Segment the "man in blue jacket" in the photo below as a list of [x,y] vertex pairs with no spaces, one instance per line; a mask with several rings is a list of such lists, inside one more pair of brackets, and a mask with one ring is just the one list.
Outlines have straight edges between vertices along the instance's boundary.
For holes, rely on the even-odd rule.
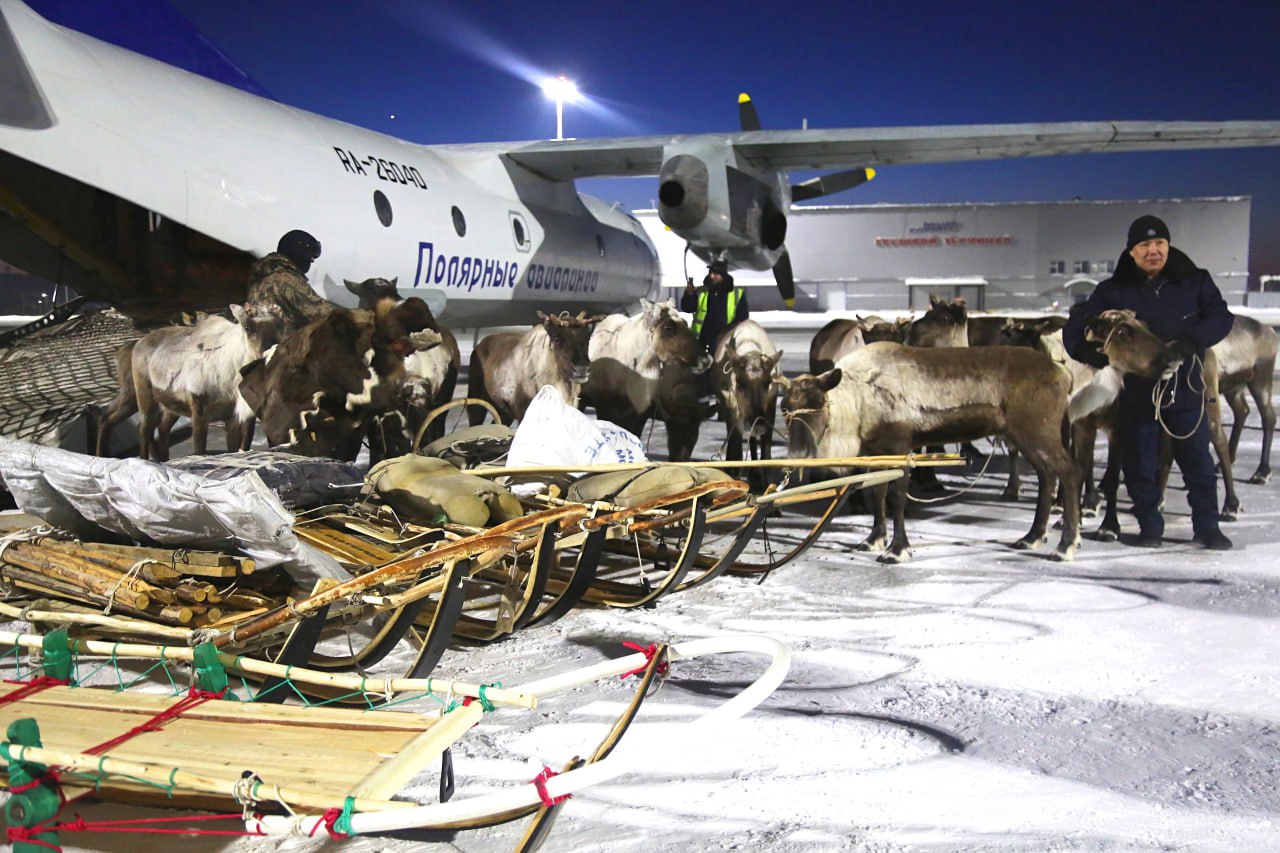
[[1187,487],[1193,527],[1193,541],[1212,550],[1229,550],[1233,545],[1218,527],[1217,475],[1209,449],[1208,418],[1203,416],[1204,396],[1187,390],[1203,388],[1202,363],[1206,350],[1228,335],[1234,318],[1208,271],[1198,268],[1187,255],[1169,245],[1170,233],[1162,219],[1144,214],[1130,225],[1125,253],[1120,256],[1114,276],[1100,283],[1085,303],[1075,306],[1063,331],[1064,346],[1073,358],[1100,368],[1108,363],[1094,342],[1084,341],[1085,320],[1108,309],[1129,309],[1182,358],[1175,380],[1167,383],[1160,401],[1159,422],[1153,399],[1155,380],[1126,375],[1116,436],[1122,450],[1124,478],[1140,528],[1138,546],[1155,548],[1163,544],[1164,520],[1159,508],[1161,497],[1158,481],[1162,420],[1172,436],[1174,455]]

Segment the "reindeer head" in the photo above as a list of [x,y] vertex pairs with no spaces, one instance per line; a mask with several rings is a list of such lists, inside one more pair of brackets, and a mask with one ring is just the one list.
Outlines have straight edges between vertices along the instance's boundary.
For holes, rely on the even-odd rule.
[[827,404],[827,394],[838,385],[842,377],[842,369],[836,368],[819,375],[803,374],[790,380],[781,379],[782,391],[781,403],[788,434],[788,456],[795,458],[805,458],[817,456],[819,446],[829,427],[830,410]]
[[901,343],[905,341],[912,322],[910,318],[905,317],[893,322],[876,319],[865,319],[859,318],[859,326],[862,332],[864,344],[868,344],[886,341]]
[[950,301],[941,300],[931,294],[931,308],[911,325],[907,339],[907,345],[923,347],[944,347],[967,346],[967,310],[963,298]]
[[566,312],[556,315],[547,315],[539,311],[538,315],[550,341],[561,375],[566,376],[575,384],[585,383],[590,375],[589,341],[594,325],[603,319],[605,315],[586,316],[584,311],[573,317]]
[[1169,349],[1131,309],[1112,309],[1087,318],[1085,324],[1085,339],[1099,343],[1102,353],[1108,357],[1111,365],[1123,373],[1131,373],[1151,379],[1159,378],[1179,360]]
[[687,322],[676,310],[673,302],[658,303],[642,300],[645,309],[643,314],[645,326],[649,333],[654,355],[660,364],[677,364],[689,367],[696,373],[703,373],[711,365],[711,358],[701,347]]
[[377,305],[384,300],[398,302],[401,298],[397,286],[398,277],[389,280],[376,277],[367,279],[358,283],[344,279],[344,283],[347,289],[359,298],[358,308],[369,310],[374,310]]
[[721,385],[721,395],[730,398],[729,411],[734,412],[740,421],[737,425],[740,432],[759,438],[763,437],[773,424],[777,393],[776,385],[779,377],[774,374],[782,356],[781,350],[770,357],[756,350],[735,355],[720,366],[725,378]]
[[231,304],[230,309],[234,320],[243,328],[251,351],[259,355],[277,345],[280,341],[285,324],[282,310],[277,304],[264,302],[243,306]]

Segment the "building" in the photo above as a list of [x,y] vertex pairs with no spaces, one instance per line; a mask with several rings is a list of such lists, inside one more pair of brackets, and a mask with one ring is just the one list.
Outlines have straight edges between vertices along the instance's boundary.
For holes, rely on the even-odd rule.
[[[972,308],[1031,311],[1062,307],[1082,298],[1115,269],[1129,224],[1140,215],[1153,212],[1169,225],[1174,243],[1210,272],[1229,303],[1243,304],[1248,286],[1250,197],[1224,197],[1160,200],[833,206],[795,206],[789,217],[787,243],[797,281],[797,309],[862,311],[927,308],[930,293],[948,297],[963,296]],[[684,286],[686,274],[700,282],[706,268],[659,219],[656,210],[636,212],[658,249],[667,296]],[[762,288],[750,292],[754,309],[781,308],[770,272],[734,271],[738,283]]]

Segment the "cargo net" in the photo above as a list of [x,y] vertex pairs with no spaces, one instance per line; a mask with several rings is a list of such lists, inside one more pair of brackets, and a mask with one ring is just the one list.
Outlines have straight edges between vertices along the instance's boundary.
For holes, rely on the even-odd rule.
[[0,415],[0,435],[56,446],[63,430],[85,412],[110,402],[117,391],[115,353],[122,344],[142,336],[130,319],[113,310],[74,317],[61,324],[18,339],[9,347],[0,349],[0,399],[5,400]]

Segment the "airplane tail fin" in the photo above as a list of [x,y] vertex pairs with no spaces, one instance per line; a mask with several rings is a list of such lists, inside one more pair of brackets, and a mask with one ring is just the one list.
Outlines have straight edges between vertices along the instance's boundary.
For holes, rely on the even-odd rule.
[[105,3],[100,0],[25,0],[30,7],[49,21],[230,86],[267,98],[272,96],[219,49],[182,15],[162,0],[115,0]]
[[4,10],[0,8],[0,124],[30,130],[42,130],[53,126],[54,120],[42,95],[19,49]]

